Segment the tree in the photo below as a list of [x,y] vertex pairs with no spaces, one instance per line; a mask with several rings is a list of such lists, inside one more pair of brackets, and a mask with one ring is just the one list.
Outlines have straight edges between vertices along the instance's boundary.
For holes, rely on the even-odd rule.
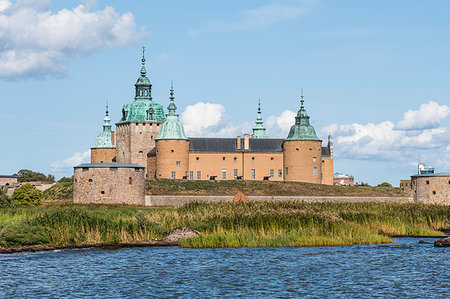
[[18,181],[21,182],[39,181],[52,183],[56,180],[54,176],[50,174],[47,176],[44,174],[39,172],[35,172],[31,170],[26,169],[22,169],[16,174],[18,177]]
[[35,187],[30,184],[27,183],[14,191],[12,195],[12,199],[15,204],[20,205],[25,205],[23,206],[30,205],[34,205],[36,206],[41,204],[41,200],[43,196],[43,192],[39,190]]
[[73,175],[72,177],[68,178],[70,177],[62,177],[58,182],[60,183],[73,182]]
[[383,182],[383,183],[377,185],[377,187],[392,187],[392,185],[391,184],[387,182]]

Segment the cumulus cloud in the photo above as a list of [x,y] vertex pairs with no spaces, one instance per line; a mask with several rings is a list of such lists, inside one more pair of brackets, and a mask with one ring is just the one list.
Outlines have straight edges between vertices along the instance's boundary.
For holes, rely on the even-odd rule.
[[71,171],[73,167],[83,163],[89,163],[91,154],[89,149],[88,151],[82,152],[77,152],[75,153],[70,157],[61,161],[57,161],[52,163],[51,166],[51,170],[54,172],[60,172]]
[[196,104],[187,106],[185,110],[181,115],[181,121],[187,135],[193,137],[197,136],[220,137],[234,137],[241,134],[243,132],[249,132],[250,124],[246,122],[238,124],[233,124],[230,117],[226,114],[226,110],[221,104],[213,103],[197,102]]
[[289,4],[277,3],[267,4],[256,8],[240,12],[237,13],[237,19],[232,21],[211,21],[204,29],[198,30],[190,30],[189,33],[194,35],[206,32],[224,32],[242,30],[252,30],[265,28],[279,22],[295,18],[307,12],[310,8],[311,4],[313,4],[317,1],[297,1],[294,3]]
[[290,129],[295,122],[296,112],[289,110],[285,110],[278,116],[269,116],[266,121],[267,135],[271,137],[275,137],[284,138],[287,136]]
[[438,127],[441,122],[450,114],[450,107],[445,105],[440,105],[434,101],[430,101],[430,102],[422,104],[418,110],[409,110],[403,114],[403,119],[397,123],[397,128],[403,130],[416,130],[434,128]]
[[49,1],[42,0],[38,1],[24,0],[13,3],[7,0],[0,0],[0,77],[9,78],[15,78],[23,76],[41,76],[65,73],[65,62],[78,55],[88,55],[103,48],[122,46],[136,41],[139,35],[136,29],[133,15],[130,13],[118,14],[113,7],[106,6],[103,10],[92,11],[94,6],[91,1],[86,4],[81,4],[72,9],[62,9],[54,13],[50,10]]

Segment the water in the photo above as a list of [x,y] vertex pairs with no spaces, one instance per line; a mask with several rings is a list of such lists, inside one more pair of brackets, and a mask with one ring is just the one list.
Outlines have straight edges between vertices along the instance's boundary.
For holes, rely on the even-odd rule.
[[403,248],[383,248],[376,245],[347,246],[341,247],[259,248],[187,249],[175,247],[160,247],[107,250],[78,250],[0,255],[0,298],[22,297],[54,298],[65,297],[115,297],[179,297],[183,298],[214,297],[290,297],[322,298],[347,297],[355,298],[370,297],[402,297],[417,298],[422,297],[447,297],[450,286],[450,248],[436,248],[431,244],[418,244],[419,239],[401,238],[397,244],[416,247],[415,249]]

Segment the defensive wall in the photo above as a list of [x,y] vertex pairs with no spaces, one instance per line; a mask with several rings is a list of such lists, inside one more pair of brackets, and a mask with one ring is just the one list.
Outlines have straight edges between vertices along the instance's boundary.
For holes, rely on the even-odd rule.
[[[263,200],[272,201],[291,201],[289,200],[302,201],[307,203],[322,202],[351,203],[364,202],[385,202],[406,203],[410,203],[414,202],[412,197],[371,197],[367,196],[363,197],[343,196],[247,196],[249,201],[259,201]],[[178,207],[190,202],[200,201],[203,202],[232,202],[234,196],[230,195],[219,196],[179,195],[145,195],[145,206],[173,206]]]

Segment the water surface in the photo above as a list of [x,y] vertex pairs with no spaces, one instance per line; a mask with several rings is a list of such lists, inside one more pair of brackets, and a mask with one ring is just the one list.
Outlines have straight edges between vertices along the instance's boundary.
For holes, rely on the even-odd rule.
[[103,249],[58,251],[52,252],[0,255],[0,298],[21,297],[98,297],[185,297],[309,297],[313,298],[332,297],[350,297],[354,298],[371,297],[447,297],[450,287],[450,248],[434,248],[431,239],[426,240],[431,244],[418,244],[419,239],[401,238],[397,243],[407,246],[416,246],[416,249],[402,248],[392,248],[393,244],[386,248],[373,245],[326,247],[235,248],[205,249],[188,249],[176,247],[159,247],[107,250]]

